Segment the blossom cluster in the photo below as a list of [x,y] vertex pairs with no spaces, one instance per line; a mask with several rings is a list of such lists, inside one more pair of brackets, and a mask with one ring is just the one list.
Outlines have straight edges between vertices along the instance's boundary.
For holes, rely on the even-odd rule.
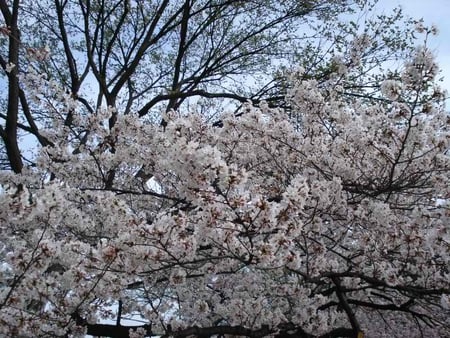
[[[166,127],[144,122],[135,115],[120,116],[112,129],[104,123],[115,110],[111,107],[88,116],[77,113],[76,103],[60,93],[61,109],[74,113],[74,128],[64,128],[64,116],[55,108],[49,112],[54,122],[46,134],[55,145],[40,149],[36,167],[25,170],[21,176],[2,172],[1,179],[0,243],[0,336],[84,336],[81,318],[93,324],[103,317],[115,317],[107,310],[112,301],[121,300],[127,313],[139,313],[159,334],[193,327],[238,326],[253,329],[267,326],[272,334],[289,324],[312,335],[323,335],[337,328],[357,328],[373,337],[392,336],[392,330],[445,336],[449,334],[450,196],[449,119],[438,98],[429,99],[424,84],[433,81],[436,72],[434,62],[426,49],[418,49],[415,58],[405,66],[402,83],[388,79],[380,87],[387,100],[374,104],[367,100],[350,100],[340,95],[334,82],[318,84],[315,80],[299,80],[288,94],[299,128],[283,110],[248,105],[241,116],[222,114],[220,126],[215,126],[194,112],[182,117],[172,117]],[[140,329],[131,335],[143,336]],[[37,75],[34,81],[46,81]],[[425,100],[413,99],[423,94]]]

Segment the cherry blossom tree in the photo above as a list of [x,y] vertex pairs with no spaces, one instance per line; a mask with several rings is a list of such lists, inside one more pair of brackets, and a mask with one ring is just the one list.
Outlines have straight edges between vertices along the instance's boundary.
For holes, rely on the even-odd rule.
[[[245,107],[246,113],[238,117],[226,113],[215,127],[193,112],[186,116],[169,115],[167,127],[143,123],[136,114],[121,116],[112,130],[105,123],[112,112],[107,109],[89,116],[76,115],[77,107],[69,95],[61,94],[61,104],[74,112],[74,124],[90,131],[88,140],[78,147],[73,130],[64,126],[64,118],[55,113],[53,126],[44,133],[52,145],[41,149],[35,168],[28,168],[20,175],[2,172],[2,246],[1,331],[8,336],[83,336],[86,332],[94,335],[127,336],[129,328],[120,324],[123,315],[137,312],[147,323],[129,336],[156,334],[166,336],[211,335],[280,336],[354,336],[363,332],[370,336],[396,336],[407,330],[413,336],[446,336],[449,332],[449,197],[448,116],[442,106],[442,92],[432,84],[438,70],[430,52],[424,46],[404,65],[400,81],[388,79],[381,86],[382,95],[376,103],[355,98],[351,103],[338,94],[337,76],[318,87],[316,80],[294,81],[288,99],[301,120],[301,129],[295,128],[282,109],[269,109],[266,104]],[[106,189],[102,178],[111,167],[119,167],[115,185]],[[117,325],[97,324],[98,318],[116,316]],[[108,306],[119,301],[119,314],[111,314]],[[112,137],[116,140],[114,152],[107,151]],[[135,175],[142,167],[147,175]]]
[[[31,165],[23,164],[0,172],[1,197],[0,222],[0,335],[15,337],[82,337],[86,335],[118,337],[172,336],[325,337],[404,337],[445,337],[450,335],[450,228],[449,117],[444,106],[445,93],[437,84],[438,67],[426,43],[418,48],[397,72],[378,73],[370,89],[348,92],[350,83],[361,76],[362,61],[373,46],[371,38],[363,34],[347,51],[335,56],[324,77],[310,77],[310,69],[302,68],[285,72],[285,107],[273,107],[268,101],[246,102],[236,115],[235,111],[222,113],[214,122],[206,117],[200,104],[164,111],[165,125],[142,118],[138,110],[119,114],[121,106],[98,107],[87,115],[86,105],[52,78],[46,77],[37,68],[20,75],[11,63],[5,63],[5,69],[23,94],[34,108],[46,113],[46,122],[37,126],[42,142]],[[425,34],[425,39],[436,30],[418,23],[416,30]],[[131,327],[123,322],[130,315],[142,322]],[[36,58],[46,58],[51,51],[39,50]],[[105,324],[102,319],[114,320],[114,324]]]

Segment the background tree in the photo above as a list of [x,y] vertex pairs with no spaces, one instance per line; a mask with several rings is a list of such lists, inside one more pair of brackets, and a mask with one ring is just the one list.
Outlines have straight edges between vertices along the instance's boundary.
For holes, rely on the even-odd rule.
[[[182,49],[198,29],[194,24],[197,11],[214,9],[215,2],[185,2],[179,7],[167,2],[55,2],[56,15],[43,16],[39,6],[20,7],[18,3],[0,2],[5,20],[23,12],[22,34],[12,35],[13,20],[5,27],[3,41],[10,52],[15,40],[20,41],[16,65],[2,55],[5,75],[15,70],[19,77],[8,76],[8,93],[16,89],[20,101],[5,100],[5,121],[12,120],[14,128],[34,135],[41,144],[31,164],[15,166],[9,154],[8,124],[1,128],[10,170],[1,171],[1,223],[0,332],[6,336],[44,337],[93,335],[119,337],[154,335],[187,337],[220,335],[325,337],[400,336],[406,331],[412,336],[449,336],[449,197],[448,116],[443,107],[444,94],[435,83],[438,68],[426,45],[417,48],[397,72],[375,73],[375,66],[414,49],[399,35],[404,44],[380,45],[383,29],[356,33],[343,24],[341,34],[331,35],[323,59],[308,61],[314,50],[312,42],[294,54],[284,53],[303,66],[294,71],[281,69],[260,94],[268,96],[269,100],[230,91],[233,76],[254,71],[257,65],[244,57],[259,44],[261,50],[252,55],[267,61],[268,41],[282,42],[283,34],[232,44],[232,39],[219,48],[217,37],[199,39],[217,47],[211,65],[224,51],[222,78],[213,72],[189,89],[196,68],[195,55],[208,49]],[[243,7],[262,10],[262,2],[230,1],[210,20],[215,32],[229,33],[254,14],[241,12]],[[222,97],[245,102],[240,110],[218,114],[214,124],[199,103],[184,101],[191,96],[216,97],[220,77],[224,87]],[[132,315],[145,322],[131,331],[121,320]],[[96,98],[86,96],[91,83],[98,84]],[[269,7],[258,23],[274,20]],[[33,27],[41,27],[42,35],[23,34]],[[435,31],[419,25],[415,28],[427,36]],[[162,75],[150,84],[144,73]],[[325,28],[334,23],[324,10]],[[99,324],[101,318],[115,319],[115,324]],[[226,26],[225,12],[237,26]],[[49,48],[32,39],[49,39]],[[138,113],[157,97],[145,115]],[[150,62],[156,53],[161,55],[160,63]],[[271,28],[284,29],[290,25],[278,23]],[[327,2],[333,9],[342,2]],[[252,26],[240,33],[251,35]],[[228,44],[237,48],[226,54]],[[136,58],[141,46],[146,52]]]

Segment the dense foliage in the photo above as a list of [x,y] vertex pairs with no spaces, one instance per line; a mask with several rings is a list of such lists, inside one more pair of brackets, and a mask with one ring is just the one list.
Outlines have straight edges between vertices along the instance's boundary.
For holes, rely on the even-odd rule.
[[[335,54],[319,77],[311,77],[311,69],[301,68],[284,72],[282,108],[268,102],[249,100],[238,111],[226,112],[209,119],[200,101],[184,106],[171,95],[163,112],[163,122],[143,118],[141,101],[123,105],[107,100],[113,96],[107,86],[101,88],[97,107],[75,94],[70,84],[58,82],[32,66],[20,74],[16,62],[1,60],[10,88],[4,127],[0,128],[10,170],[1,171],[0,218],[0,335],[18,337],[83,337],[87,333],[97,336],[138,337],[153,335],[182,337],[224,335],[298,337],[378,337],[443,337],[450,336],[450,204],[449,117],[443,106],[445,94],[436,83],[438,68],[426,44],[418,48],[397,72],[369,74],[375,40],[363,33],[338,58]],[[21,129],[35,136],[40,143],[30,165],[15,163],[10,131],[15,118],[15,130]],[[50,59],[51,50],[35,50],[29,63],[43,66]],[[34,125],[22,123],[16,114],[41,116]],[[130,315],[143,321],[132,330],[121,321]],[[418,23],[416,29],[427,36],[436,30]],[[9,51],[14,50],[14,30],[8,29]],[[99,324],[102,318],[112,319],[117,324]],[[346,92],[352,82],[359,88],[351,93]],[[364,81],[370,81],[372,87],[364,89]],[[91,59],[88,68],[96,75]],[[79,1],[83,9],[90,1]],[[102,109],[102,102],[113,103]]]

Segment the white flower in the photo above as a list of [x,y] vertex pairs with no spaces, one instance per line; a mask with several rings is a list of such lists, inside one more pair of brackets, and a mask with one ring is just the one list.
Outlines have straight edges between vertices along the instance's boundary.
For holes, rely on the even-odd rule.
[[174,270],[171,275],[169,280],[170,280],[171,283],[175,285],[181,285],[185,283],[186,281],[186,271],[180,268],[181,269]]
[[208,313],[210,310],[209,306],[207,302],[203,300],[199,300],[195,302],[195,309],[199,314]]
[[416,50],[415,54],[410,62],[406,63],[405,68],[402,74],[402,82],[407,86],[418,88],[422,85],[423,81],[433,81],[438,73],[439,68],[432,53],[428,48],[424,46],[419,46]]
[[437,35],[439,34],[439,30],[435,24],[434,23],[431,27],[430,31],[432,35]]
[[422,20],[415,22],[415,27],[414,27],[417,32],[419,33],[423,33],[425,31],[425,27],[423,23],[423,20]]
[[5,70],[8,74],[9,73],[13,70],[16,65],[14,63],[8,62],[10,63],[6,64]]
[[146,335],[146,330],[144,328],[140,327],[135,330],[130,329],[129,333],[129,337],[132,338],[144,338]]
[[385,80],[381,85],[381,92],[384,96],[390,100],[397,100],[400,95],[402,90],[402,86],[400,82],[393,80]]

